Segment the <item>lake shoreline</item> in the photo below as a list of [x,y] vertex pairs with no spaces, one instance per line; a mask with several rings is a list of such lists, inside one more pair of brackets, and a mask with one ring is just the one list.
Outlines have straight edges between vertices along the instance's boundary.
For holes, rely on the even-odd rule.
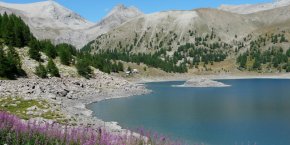
[[[120,132],[125,131],[117,123],[113,122],[105,122],[95,116],[92,116],[92,111],[86,108],[86,105],[96,102],[111,99],[128,97],[136,95],[140,95],[145,94],[150,92],[150,90],[146,89],[144,85],[132,83],[124,80],[124,79],[107,76],[97,79],[89,79],[91,80],[72,78],[62,78],[40,79],[30,79],[8,80],[0,80],[0,99],[2,98],[9,97],[13,98],[20,97],[26,100],[46,100],[52,106],[51,110],[55,110],[60,109],[66,119],[73,120],[68,122],[68,125],[85,126],[91,127],[95,129],[102,127],[106,128],[109,131],[116,132]],[[33,119],[36,119],[39,121],[48,122],[52,121],[39,117]],[[36,112],[40,110],[35,110]]]
[[191,79],[195,79],[206,78],[212,80],[224,80],[243,79],[290,79],[290,73],[288,74],[269,75],[188,75],[174,76],[156,77],[145,77],[138,79],[133,79],[132,82],[137,83],[148,83],[159,82],[178,81],[186,81]]
[[89,80],[72,78],[63,78],[41,79],[35,79],[5,80],[1,80],[0,87],[0,97],[11,96],[18,96],[30,99],[48,99],[50,103],[59,105],[66,116],[73,116],[77,118],[76,125],[86,125],[93,128],[104,127],[112,131],[121,133],[127,131],[116,122],[106,122],[97,116],[92,115],[93,111],[87,108],[88,105],[94,103],[106,100],[129,97],[151,93],[144,83],[157,82],[182,81],[186,81],[190,79],[195,79],[206,78],[214,80],[241,79],[290,79],[290,74],[285,75],[257,76],[245,76],[223,75],[199,75],[191,76],[185,75],[177,78],[175,77],[169,77],[141,78],[137,80],[129,82],[122,79],[107,76],[103,78]]

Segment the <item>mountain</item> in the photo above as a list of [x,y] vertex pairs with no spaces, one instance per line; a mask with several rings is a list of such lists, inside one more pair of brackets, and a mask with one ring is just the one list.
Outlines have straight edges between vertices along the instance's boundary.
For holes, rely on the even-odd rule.
[[32,32],[37,38],[42,39],[49,39],[56,43],[69,43],[74,45],[78,48],[80,48],[98,36],[116,27],[129,20],[142,14],[138,9],[132,7],[128,8],[124,6],[120,5],[115,8],[100,22],[96,24],[87,20],[83,18],[79,15],[55,2],[56,1],[45,1],[41,2],[26,4],[12,4],[8,3],[0,2],[0,13],[13,13],[21,17],[29,26]]
[[[98,37],[84,48],[92,53],[109,53],[105,50],[114,50],[112,58],[119,59],[126,61],[140,63],[144,63],[149,66],[158,67],[167,72],[185,72],[185,66],[198,73],[206,71],[219,72],[230,72],[227,70],[237,70],[236,59],[239,55],[253,48],[256,43],[260,53],[271,48],[285,50],[289,49],[290,27],[290,6],[289,5],[247,14],[239,14],[217,9],[196,9],[188,11],[166,11],[143,15],[135,18],[112,30]],[[250,60],[248,64],[254,63]],[[162,65],[156,65],[157,62]],[[211,66],[207,66],[210,62]],[[248,68],[252,69],[252,65]],[[153,61],[146,61],[150,59]],[[179,66],[182,68],[175,68]]]
[[164,48],[172,47],[173,51],[177,49],[179,44],[184,44],[188,42],[194,42],[195,36],[204,36],[207,34],[211,34],[213,29],[216,35],[226,42],[230,42],[236,34],[240,37],[245,36],[259,27],[256,24],[249,22],[245,16],[227,12],[213,9],[196,9],[198,10],[186,11],[173,11],[161,12],[140,16],[97,38],[92,45],[95,49],[99,48],[101,49],[118,48],[121,42],[123,47],[130,47],[139,52],[157,51],[156,47],[166,47]]
[[130,19],[137,17],[141,15],[143,15],[144,14],[137,9],[138,8],[132,7],[126,7],[123,5],[118,5],[110,11],[104,19],[100,21],[97,25],[99,26],[112,27],[116,27],[125,22],[129,20]]
[[118,5],[112,9],[107,15],[106,17],[105,17],[99,22],[93,26],[89,28],[84,30],[84,33],[87,34],[87,39],[86,43],[82,43],[82,47],[83,46],[88,43],[88,42],[93,40],[102,34],[106,33],[111,30],[118,27],[119,26],[126,22],[131,20],[132,19],[140,16],[144,14],[136,8],[134,7],[126,7],[123,5]]
[[[92,44],[92,48],[99,49],[118,48],[121,43],[124,48],[129,46],[135,50],[141,52],[147,52],[154,49],[156,47],[172,47],[175,51],[179,45],[176,44],[181,44],[195,42],[195,37],[205,36],[206,35],[214,32],[216,36],[220,38],[220,40],[226,43],[231,43],[236,40],[241,39],[252,33],[263,29],[266,27],[274,27],[282,23],[287,23],[290,19],[290,3],[286,6],[288,1],[282,0],[275,3],[282,7],[280,7],[248,14],[239,14],[217,9],[197,9],[189,11],[172,11],[158,12],[156,13],[143,15],[135,18],[115,29],[97,38]],[[195,34],[191,35],[194,30]]]
[[239,5],[222,5],[218,8],[221,10],[227,11],[240,14],[248,14],[263,11],[269,10],[273,9],[290,5],[290,0],[276,0],[270,3],[251,4]]
[[38,2],[29,4],[12,4],[1,2],[0,1],[0,6],[3,7],[13,10],[18,10],[18,11],[23,13],[26,17],[30,18],[30,25],[37,28],[37,27],[41,28],[42,27],[51,27],[62,28],[81,29],[92,26],[94,24],[93,23],[86,20],[79,15],[53,1],[46,1],[42,2]]

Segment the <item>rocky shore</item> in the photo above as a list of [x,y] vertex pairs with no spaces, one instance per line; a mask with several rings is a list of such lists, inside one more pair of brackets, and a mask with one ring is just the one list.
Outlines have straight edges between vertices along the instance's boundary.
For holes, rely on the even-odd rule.
[[135,95],[139,95],[151,92],[146,89],[143,85],[131,83],[121,78],[114,77],[107,75],[102,75],[97,78],[91,79],[89,80],[77,78],[62,78],[40,79],[30,79],[8,80],[0,80],[0,96],[3,97],[11,96],[12,97],[22,97],[25,99],[46,99],[49,103],[54,104],[56,108],[58,107],[63,112],[68,119],[73,120],[71,124],[77,125],[81,125],[93,127],[105,127],[112,131],[122,131],[121,127],[117,123],[111,122],[104,122],[97,118],[92,116],[92,111],[87,109],[86,105],[90,103],[113,98],[127,97]]

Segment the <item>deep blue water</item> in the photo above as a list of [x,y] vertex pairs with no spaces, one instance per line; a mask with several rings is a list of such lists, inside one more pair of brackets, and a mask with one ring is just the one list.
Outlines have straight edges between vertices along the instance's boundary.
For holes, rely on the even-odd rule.
[[247,79],[243,80],[222,80],[220,81],[233,86],[224,88],[175,88],[170,85],[176,85],[183,84],[183,82],[168,82],[150,83],[146,84],[149,89],[153,90],[153,93],[139,96],[103,101],[89,105],[88,108],[92,109],[97,117],[105,121],[117,121],[124,128],[134,129],[142,127],[148,130],[153,130],[173,138],[185,141],[189,144],[202,143],[212,145],[290,145],[290,80],[268,79]]

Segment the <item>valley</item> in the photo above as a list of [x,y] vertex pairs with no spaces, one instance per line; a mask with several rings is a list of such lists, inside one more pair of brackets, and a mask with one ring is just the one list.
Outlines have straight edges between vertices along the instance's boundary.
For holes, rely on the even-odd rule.
[[[14,4],[0,1],[0,120],[8,116],[21,120],[25,123],[30,120],[43,124],[49,124],[53,122],[71,127],[79,126],[89,128],[102,135],[100,128],[112,133],[112,137],[121,138],[117,144],[123,142],[130,144],[126,138],[129,131],[122,125],[114,121],[106,122],[94,114],[95,110],[87,107],[98,102],[103,103],[115,98],[113,102],[119,100],[118,98],[126,98],[131,101],[140,96],[156,97],[154,93],[166,94],[162,88],[163,84],[172,83],[171,88],[167,86],[166,89],[179,91],[183,89],[189,91],[206,89],[218,91],[216,87],[220,87],[225,95],[232,87],[239,90],[238,92],[242,97],[243,90],[238,87],[221,83],[219,80],[240,84],[247,89],[247,85],[243,84],[244,79],[248,79],[246,82],[259,84],[260,79],[274,86],[277,81],[287,84],[286,80],[290,79],[290,0],[281,0],[269,3],[242,5],[222,5],[218,8],[200,8],[189,10],[170,10],[152,13],[144,13],[136,7],[127,7],[121,4],[117,5],[103,18],[98,22],[91,22],[78,14],[54,1],[50,0],[27,4]],[[163,145],[175,144],[165,138],[155,139],[141,131],[137,133],[129,132],[130,136],[134,143]],[[105,144],[114,143],[114,139],[108,139]],[[176,81],[186,81],[184,85],[176,84]],[[250,99],[256,96],[256,94],[251,94]],[[207,91],[207,97],[213,97]],[[268,87],[263,83],[263,90]],[[151,88],[156,84],[157,88]],[[223,96],[226,102],[228,98]]]

